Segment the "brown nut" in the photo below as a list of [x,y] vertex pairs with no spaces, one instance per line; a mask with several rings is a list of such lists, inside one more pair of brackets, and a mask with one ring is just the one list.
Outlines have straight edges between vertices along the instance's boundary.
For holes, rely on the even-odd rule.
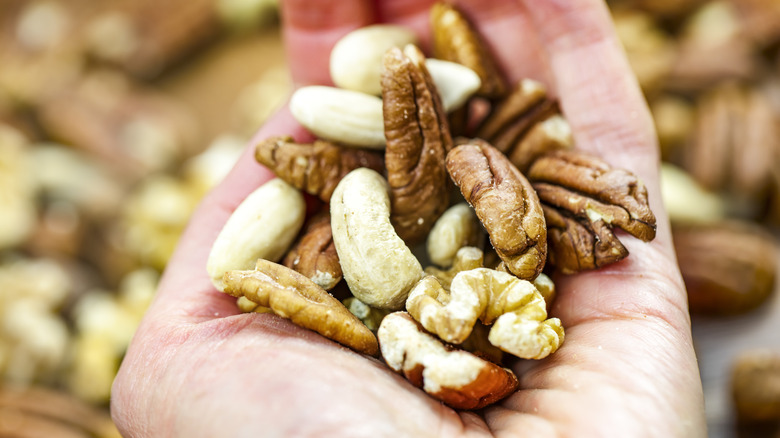
[[484,97],[491,98],[500,97],[506,93],[508,86],[493,57],[476,31],[460,11],[450,4],[441,2],[434,5],[431,9],[430,16],[433,38],[433,52],[435,58],[459,63],[473,70],[479,77],[482,84],[477,94]]
[[229,271],[224,275],[225,293],[235,297],[244,296],[261,306],[268,307],[277,315],[289,319],[297,325],[311,330],[364,354],[376,355],[378,347],[376,338],[371,331],[336,299],[303,275],[281,265],[261,259],[257,261],[256,270],[238,271]]
[[383,358],[392,369],[402,374],[414,385],[421,388],[428,394],[455,409],[478,409],[496,402],[514,392],[519,385],[517,377],[509,370],[465,351],[453,349],[429,334],[405,312],[395,312],[384,318],[378,332],[378,337]]
[[778,139],[780,135],[774,110],[766,97],[757,90],[728,83],[712,89],[698,100],[696,126],[691,140],[684,151],[684,166],[701,184],[710,189],[731,191],[742,198],[762,199],[768,191],[776,152],[780,143]]
[[548,259],[551,264],[567,274],[599,268],[621,260],[628,256],[628,251],[613,233],[611,228],[604,221],[600,220],[593,222],[587,219],[577,218],[566,215],[556,208],[543,205],[547,225],[548,241]]
[[767,300],[774,290],[778,257],[772,234],[752,223],[731,221],[712,224],[681,225],[677,223],[673,228],[673,234],[676,254],[687,290],[690,310],[695,313],[729,315],[743,313],[759,306]]
[[544,206],[545,217],[548,222],[550,238],[550,261],[564,272],[570,273],[588,269],[598,268],[617,261],[628,255],[627,251],[612,232],[612,227],[617,226],[643,241],[651,241],[655,236],[656,228],[655,217],[649,207],[646,188],[634,174],[625,170],[612,168],[602,160],[579,152],[560,150],[546,154],[535,161],[527,174]]
[[385,53],[382,75],[382,88],[385,135],[387,142],[385,153],[388,180],[391,190],[391,220],[399,236],[407,242],[415,242],[424,238],[448,205],[447,176],[444,164],[445,153],[453,147],[446,118],[437,90],[424,64],[424,56],[415,46],[407,45],[403,52],[396,47]]
[[280,178],[297,188],[328,202],[339,181],[348,173],[356,168],[365,167],[381,172],[384,168],[384,160],[381,153],[349,147],[340,146],[325,140],[317,140],[311,144],[303,144],[295,143],[291,136],[269,138],[259,142],[256,146],[255,159],[270,169]]
[[504,351],[521,358],[532,359],[541,359],[556,351],[565,337],[559,320],[555,318],[547,319],[545,300],[532,283],[517,278],[510,274],[485,268],[477,268],[458,273],[453,280],[449,292],[432,276],[424,277],[411,292],[406,303],[407,311],[427,330],[438,335],[443,341],[459,344],[466,340],[478,319],[488,325],[493,325],[489,334],[489,342]]
[[571,130],[566,120],[561,117],[557,102],[548,99],[544,84],[525,78],[517,84],[510,94],[496,104],[477,130],[477,137],[487,140],[510,159],[521,172],[525,173],[532,162],[539,156],[550,151],[563,148],[570,148],[573,144]]
[[293,246],[283,260],[283,265],[309,278],[316,284],[326,290],[330,290],[341,280],[343,275],[337,252],[333,241],[330,216],[326,211],[309,219],[304,231],[299,239]]
[[780,352],[768,350],[757,350],[741,354],[733,364],[731,385],[733,399],[736,408],[739,420],[744,422],[763,421],[780,421]]
[[492,245],[511,273],[522,279],[533,280],[543,269],[547,252],[547,236],[544,216],[539,199],[528,181],[503,154],[485,142],[474,143],[458,146],[447,155],[447,170],[465,198],[474,208],[478,217],[487,231]]

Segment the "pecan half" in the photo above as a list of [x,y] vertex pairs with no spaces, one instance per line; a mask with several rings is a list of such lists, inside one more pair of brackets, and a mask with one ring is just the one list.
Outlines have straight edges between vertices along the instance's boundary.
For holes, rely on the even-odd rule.
[[293,186],[328,202],[339,181],[348,173],[356,168],[365,167],[381,172],[384,168],[384,161],[381,153],[341,146],[324,140],[317,140],[311,144],[300,144],[293,141],[292,137],[284,136],[270,138],[260,141],[256,146],[255,157],[257,161],[270,169],[279,177]]
[[688,294],[690,312],[702,314],[731,315],[743,313],[758,307],[770,297],[774,289],[778,256],[772,234],[757,225],[747,222],[731,221],[711,224],[682,225],[677,223],[672,229],[677,257]]
[[285,257],[283,265],[309,278],[316,284],[326,290],[332,289],[342,278],[342,271],[337,252],[333,242],[330,216],[326,211],[309,219],[302,235]]
[[492,245],[511,273],[524,280],[533,280],[543,269],[547,252],[546,242],[547,238],[545,220],[539,199],[528,181],[500,151],[483,141],[474,141],[473,143],[458,146],[447,155],[447,170],[465,198],[474,208],[478,217],[487,231]]
[[399,236],[407,242],[415,242],[424,238],[448,205],[447,176],[444,164],[445,154],[452,146],[447,120],[435,86],[424,64],[424,56],[415,46],[407,45],[403,52],[396,47],[385,53],[382,81],[385,133],[387,143],[385,154],[387,177],[391,190],[392,213],[391,220]]
[[431,396],[456,409],[478,409],[496,402],[514,392],[519,385],[518,379],[511,370],[502,367],[466,351],[455,349],[429,334],[406,312],[395,312],[384,318],[378,331],[378,336],[382,355],[388,365],[397,372],[401,373],[414,385],[421,388]]
[[609,227],[602,219],[592,222],[588,220],[582,220],[566,215],[554,208],[544,205],[543,208],[548,229],[548,252],[549,262],[565,273],[573,273],[602,267],[621,260],[627,256],[628,252]]
[[229,271],[224,275],[225,293],[235,297],[245,297],[261,306],[268,307],[277,315],[289,319],[297,325],[314,331],[326,337],[365,354],[374,355],[378,352],[377,340],[373,333],[339,301],[303,275],[281,265],[259,258],[255,270]]
[[477,131],[477,137],[487,140],[499,150],[509,156],[511,160],[523,173],[538,156],[553,150],[572,147],[573,142],[568,122],[560,116],[560,110],[556,101],[547,98],[546,88],[541,83],[525,78],[517,84],[510,94],[496,104],[489,114],[481,123]]
[[687,144],[683,155],[684,167],[704,186],[713,190],[730,190],[741,196],[759,198],[766,194],[771,180],[771,174],[775,161],[774,154],[780,144],[777,139],[780,133],[775,122],[774,111],[766,97],[756,90],[741,87],[732,83],[728,83],[715,88],[700,98],[697,104],[697,117],[695,130],[691,141]]
[[463,14],[450,4],[438,3],[431,8],[430,16],[433,38],[433,52],[435,58],[446,60],[459,63],[475,71],[483,83],[476,94],[489,98],[495,98],[503,96],[506,92],[508,87],[493,57],[476,31]]
[[536,160],[529,169],[528,176],[541,201],[545,206],[545,215],[551,230],[550,261],[566,273],[601,267],[624,258],[628,253],[611,230],[615,225],[644,241],[653,240],[656,230],[655,217],[649,207],[646,188],[636,176],[625,170],[613,168],[601,160],[582,153],[571,151],[553,151]]
[[749,351],[741,354],[734,362],[731,381],[733,399],[740,422],[776,421],[780,420],[780,354],[769,349],[763,349]]

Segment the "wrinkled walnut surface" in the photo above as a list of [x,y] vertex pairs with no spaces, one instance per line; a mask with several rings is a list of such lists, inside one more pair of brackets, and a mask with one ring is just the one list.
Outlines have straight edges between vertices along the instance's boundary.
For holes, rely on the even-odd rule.
[[493,324],[489,334],[491,344],[518,357],[529,359],[541,359],[556,351],[563,341],[564,333],[558,318],[547,319],[545,300],[532,283],[517,278],[510,274],[485,268],[477,268],[458,273],[453,280],[448,291],[432,276],[424,277],[411,292],[406,304],[408,312],[428,330],[436,334],[444,341],[459,344],[467,338],[478,319],[487,325]]
[[259,142],[256,146],[255,159],[270,169],[280,178],[297,188],[328,202],[338,182],[350,171],[360,167],[366,167],[381,172],[385,168],[382,153],[372,151],[340,146],[325,140],[317,140],[311,144],[300,144],[293,141],[291,136],[269,138]]
[[268,307],[277,315],[289,319],[295,324],[313,331],[362,353],[374,355],[379,351],[377,341],[373,333],[340,302],[306,277],[284,266],[260,259],[254,270],[236,271],[228,271],[224,277],[225,293],[235,297],[245,297],[261,306]]
[[547,238],[545,220],[539,199],[528,181],[502,153],[484,141],[458,146],[447,155],[447,168],[451,177],[465,198],[474,208],[500,258],[505,262],[510,272],[522,279],[533,280],[543,269],[547,252],[546,242]]

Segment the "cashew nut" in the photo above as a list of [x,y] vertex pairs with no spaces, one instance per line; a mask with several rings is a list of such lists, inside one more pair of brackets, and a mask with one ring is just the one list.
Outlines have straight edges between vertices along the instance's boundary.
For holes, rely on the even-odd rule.
[[224,291],[223,276],[227,271],[253,269],[258,259],[277,261],[284,255],[301,228],[305,217],[305,203],[299,191],[280,179],[274,179],[254,191],[241,203],[228,220],[213,245],[207,264],[207,271],[216,288],[220,291]]
[[423,274],[422,266],[396,232],[390,222],[389,186],[383,177],[373,170],[361,168],[351,172],[340,181],[331,198],[331,220],[333,239],[342,267],[344,277],[352,292],[359,300],[373,307],[388,309],[401,309],[409,292]]

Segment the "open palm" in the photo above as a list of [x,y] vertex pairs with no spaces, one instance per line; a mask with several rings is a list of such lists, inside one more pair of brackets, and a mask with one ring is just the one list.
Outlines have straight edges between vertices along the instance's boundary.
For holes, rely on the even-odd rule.
[[[613,32],[606,6],[599,0],[466,0],[457,2],[483,34],[512,81],[527,76],[545,82],[558,97],[575,134],[576,148],[597,154],[616,167],[627,168],[643,178],[658,222],[658,237],[649,244],[627,236],[622,239],[632,255],[602,270],[555,278],[559,293],[552,312],[566,328],[566,341],[557,353],[540,362],[517,361],[521,389],[499,404],[477,412],[457,412],[433,400],[378,361],[355,353],[272,314],[238,314],[234,299],[214,290],[204,268],[211,244],[230,214],[246,195],[273,176],[254,162],[249,148],[226,180],[208,196],[196,213],[165,274],[156,297],[132,343],[112,390],[112,414],[121,431],[128,436],[484,436],[628,436],[689,437],[705,435],[702,390],[691,338],[686,296],[673,252],[668,221],[660,201],[657,146],[649,113]],[[328,83],[327,57],[332,44],[348,31],[377,21],[403,23],[418,31],[424,43],[428,38],[427,11],[431,1],[291,0],[283,2],[285,37],[293,75],[297,84]],[[291,134],[299,140],[311,139],[284,109],[272,118],[256,137]]]

